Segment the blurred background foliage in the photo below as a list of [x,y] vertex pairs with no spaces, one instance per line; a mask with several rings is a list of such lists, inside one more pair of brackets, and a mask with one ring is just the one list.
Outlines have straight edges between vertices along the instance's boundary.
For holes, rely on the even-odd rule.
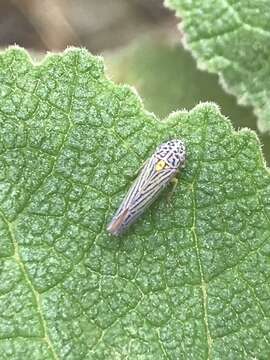
[[262,143],[266,160],[270,165],[270,134],[259,134],[256,127],[256,119],[251,108],[238,105],[234,97],[225,93],[218,81],[217,76],[198,70],[195,62],[191,55],[181,46],[181,35],[177,27],[178,20],[172,12],[165,8],[162,0],[31,0],[0,0],[0,47],[4,48],[10,45],[17,44],[24,47],[32,52],[34,58],[38,59],[48,51],[62,51],[68,46],[84,46],[94,54],[104,55],[108,76],[117,83],[126,83],[135,87],[142,98],[145,108],[163,119],[171,112],[180,109],[190,109],[202,101],[213,101],[218,104],[223,114],[229,117],[236,129],[248,127],[256,131]]

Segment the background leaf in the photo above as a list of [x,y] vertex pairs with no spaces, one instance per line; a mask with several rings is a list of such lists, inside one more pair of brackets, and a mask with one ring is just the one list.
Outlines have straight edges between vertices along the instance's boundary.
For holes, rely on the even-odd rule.
[[[242,106],[236,103],[236,98],[224,91],[218,81],[218,76],[198,69],[195,61],[189,52],[182,47],[177,38],[177,44],[166,36],[160,34],[155,37],[143,37],[129,46],[121,50],[114,53],[108,52],[104,54],[109,73],[114,82],[135,86],[143,100],[146,109],[153,112],[162,118],[166,117],[173,111],[184,109],[190,110],[200,102],[205,101],[215,102],[220,108],[223,114],[229,117],[235,129],[246,127],[256,130],[256,118],[251,107]],[[263,152],[267,162],[270,164],[270,133],[260,133],[259,136],[263,146]]]
[[[141,102],[129,87],[115,85],[104,77],[101,59],[91,56],[84,50],[69,50],[63,56],[55,55],[48,57],[40,66],[33,66],[25,52],[13,48],[0,56],[1,179],[0,318],[0,351],[3,359],[81,359],[144,358],[245,359],[259,356],[263,359],[269,358],[269,296],[270,177],[264,163],[256,136],[246,129],[236,134],[214,105],[203,104],[188,112],[177,112],[162,122],[143,110]],[[137,170],[158,144],[170,138],[182,138],[187,145],[188,157],[186,168],[182,171],[180,183],[169,207],[162,196],[122,238],[111,238],[106,231],[106,225],[132,181]]]
[[270,131],[270,107],[269,103],[270,85],[269,81],[270,75],[269,57],[270,51],[269,41],[270,34],[268,2],[264,0],[256,0],[251,3],[249,0],[235,1],[236,2],[222,0],[214,1],[209,0],[205,1],[199,0],[192,1],[188,0],[165,0],[166,5],[177,11],[177,15],[181,18],[181,28],[184,33],[184,42],[195,56],[199,67],[218,74],[225,89],[237,96],[239,103],[253,106],[255,113],[258,117],[258,126],[261,131]]

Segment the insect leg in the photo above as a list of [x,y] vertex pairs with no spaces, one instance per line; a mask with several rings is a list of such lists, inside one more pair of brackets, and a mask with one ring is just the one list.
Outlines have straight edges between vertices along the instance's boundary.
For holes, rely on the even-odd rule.
[[172,185],[172,187],[170,191],[168,192],[167,197],[167,205],[170,205],[170,201],[173,194],[176,189],[177,185],[179,181],[175,175],[170,181]]

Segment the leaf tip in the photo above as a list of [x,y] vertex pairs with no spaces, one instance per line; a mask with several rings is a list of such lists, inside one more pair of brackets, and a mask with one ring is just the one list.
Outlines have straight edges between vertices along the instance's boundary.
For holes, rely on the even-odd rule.
[[33,64],[33,61],[28,51],[16,44],[15,44],[13,45],[12,45],[0,52],[1,57],[3,57],[7,59],[7,61],[12,60],[12,59],[17,61],[31,63]]

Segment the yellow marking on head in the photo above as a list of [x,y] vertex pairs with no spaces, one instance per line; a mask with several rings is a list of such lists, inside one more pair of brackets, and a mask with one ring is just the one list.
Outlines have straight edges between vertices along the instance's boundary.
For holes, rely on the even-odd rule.
[[167,167],[168,166],[164,160],[159,160],[156,165],[155,167],[156,171],[160,171]]

